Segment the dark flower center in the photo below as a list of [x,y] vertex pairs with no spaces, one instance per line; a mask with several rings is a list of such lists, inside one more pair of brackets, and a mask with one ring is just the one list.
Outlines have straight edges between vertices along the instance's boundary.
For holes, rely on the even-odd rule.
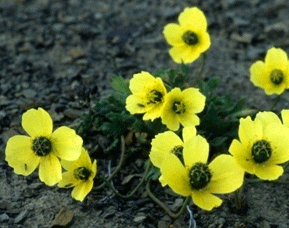
[[271,72],[270,77],[271,81],[276,85],[280,85],[283,81],[284,78],[283,73],[281,70],[275,69]]
[[177,101],[173,103],[173,107],[172,108],[175,113],[180,114],[184,113],[186,110],[185,106],[182,102],[178,101]]
[[195,33],[191,31],[188,31],[184,33],[182,37],[185,43],[189,45],[194,45],[198,43],[198,37]]
[[212,176],[212,175],[207,165],[202,163],[196,163],[193,167],[190,172],[190,183],[193,189],[198,190],[204,188],[209,183]]
[[161,92],[154,90],[153,90],[149,93],[148,98],[149,101],[148,104],[154,103],[153,104],[157,103],[162,102],[163,98],[163,94]]
[[177,145],[179,146],[174,147],[172,151],[171,152],[177,156],[184,166],[183,151],[183,146]]
[[35,153],[39,156],[45,156],[49,154],[52,150],[52,144],[50,140],[45,137],[38,137],[34,139],[33,142],[32,148]]
[[80,180],[87,181],[89,178],[91,174],[91,171],[88,169],[84,167],[80,167],[74,170],[74,174],[75,178]]
[[259,140],[253,144],[251,152],[254,160],[257,163],[262,163],[268,160],[270,157],[272,153],[272,150],[270,144],[265,140]]

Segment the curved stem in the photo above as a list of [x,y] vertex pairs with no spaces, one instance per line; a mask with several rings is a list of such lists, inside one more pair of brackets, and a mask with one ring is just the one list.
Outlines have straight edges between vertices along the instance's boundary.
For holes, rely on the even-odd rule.
[[154,195],[153,194],[150,189],[150,181],[152,180],[148,180],[147,184],[146,185],[146,190],[151,199],[155,202],[162,208],[163,208],[170,217],[174,218],[178,218],[184,211],[189,202],[190,198],[190,196],[187,197],[183,203],[183,204],[179,212],[175,213],[170,210],[167,206]]
[[126,195],[120,194],[114,187],[110,182],[105,179],[102,180],[106,183],[106,184],[114,193],[115,194],[120,197],[124,199],[126,199],[132,197],[135,193],[140,187],[144,182],[145,180],[145,178],[151,166],[150,162],[149,165],[147,165],[146,169],[142,177],[142,178],[138,184],[131,192]]
[[120,160],[117,166],[112,174],[106,179],[105,180],[107,181],[105,181],[101,184],[100,185],[95,187],[94,189],[98,189],[97,190],[102,188],[107,184],[105,183],[111,181],[113,177],[117,174],[120,169],[122,165],[124,160],[125,148],[125,141],[124,136],[121,136],[121,151]]
[[206,53],[202,53],[202,60],[200,68],[198,74],[198,79],[201,80],[204,69],[205,64],[206,60]]

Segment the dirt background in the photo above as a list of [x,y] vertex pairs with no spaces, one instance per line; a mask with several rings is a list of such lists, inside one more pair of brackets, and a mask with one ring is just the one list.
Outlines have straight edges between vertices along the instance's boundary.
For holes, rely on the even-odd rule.
[[[137,196],[128,200],[122,200],[107,189],[91,192],[83,203],[73,200],[70,195],[71,190],[65,190],[46,186],[39,181],[37,171],[27,177],[17,176],[6,163],[4,151],[7,140],[13,135],[24,133],[21,127],[21,114],[31,107],[44,107],[53,116],[55,128],[62,125],[74,127],[79,123],[81,114],[87,110],[87,106],[80,103],[75,97],[75,89],[82,85],[89,91],[97,84],[100,97],[110,90],[109,83],[113,74],[120,74],[129,79],[132,75],[142,70],[153,72],[158,69],[164,69],[178,67],[168,56],[168,47],[162,34],[163,26],[170,22],[176,22],[179,13],[187,6],[197,6],[205,12],[208,22],[208,29],[211,36],[212,45],[208,51],[204,79],[217,76],[222,80],[218,92],[221,96],[228,93],[235,99],[246,97],[248,107],[266,111],[271,106],[272,98],[265,95],[263,91],[254,87],[249,80],[249,67],[256,60],[263,59],[267,50],[273,46],[282,48],[289,54],[289,3],[285,0],[251,0],[194,0],[188,1],[162,0],[0,0],[0,228],[25,227],[51,227],[55,217],[62,208],[74,214],[69,227],[106,227],[123,228],[136,227],[141,228],[160,227],[188,227],[190,214],[186,213],[171,226],[172,222],[162,209],[150,200],[141,188]],[[286,184],[264,183],[266,184],[247,184],[244,188],[244,194],[248,203],[248,211],[241,215],[233,213],[229,206],[228,195],[224,197],[223,206],[207,213],[191,205],[197,226],[201,228],[244,227],[281,228],[289,227],[288,209],[289,190]],[[97,157],[97,141],[91,139],[84,139],[86,147],[94,158],[98,159],[99,169],[106,173],[108,169],[109,159],[104,157]],[[156,184],[154,192],[174,209],[178,208],[180,201],[169,189],[164,190]],[[122,174],[118,175],[119,183],[128,174],[140,175],[143,171],[142,160],[138,159],[134,163],[127,165]],[[288,108],[288,91],[282,97],[277,109]],[[200,62],[196,61],[191,67],[192,72],[196,72]],[[287,171],[281,180],[289,179]],[[130,189],[130,183],[122,189]],[[111,170],[116,166],[112,161]]]

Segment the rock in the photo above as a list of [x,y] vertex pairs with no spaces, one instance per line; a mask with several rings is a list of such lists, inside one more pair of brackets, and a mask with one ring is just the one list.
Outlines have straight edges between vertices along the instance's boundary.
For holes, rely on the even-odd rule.
[[140,212],[142,213],[138,213],[137,216],[132,220],[137,223],[142,223],[147,217],[144,212]]
[[241,35],[235,32],[233,34],[232,32],[231,38],[230,36],[231,40],[236,41],[242,43],[248,43],[248,44],[252,42],[253,36],[251,33],[246,33],[246,32],[242,34]]
[[19,215],[14,219],[14,223],[20,223],[24,218],[25,220],[25,218],[28,214],[28,210],[24,210],[22,211],[21,211]]
[[266,27],[265,26],[265,30],[266,36],[268,39],[273,41],[283,39],[285,38],[288,32],[287,26],[283,23],[280,22]]
[[26,98],[31,99],[36,97],[37,93],[35,90],[31,89],[26,89],[22,91],[22,93]]
[[52,222],[52,227],[65,227],[67,226],[72,222],[74,214],[73,212],[67,209],[63,208],[59,211],[59,212],[55,217],[55,218]]
[[0,222],[4,222],[9,220],[10,217],[5,213],[4,213],[0,215]]
[[103,218],[107,218],[110,217],[115,214],[116,210],[117,209],[113,206],[109,206],[104,212],[105,213],[101,214],[102,219]]

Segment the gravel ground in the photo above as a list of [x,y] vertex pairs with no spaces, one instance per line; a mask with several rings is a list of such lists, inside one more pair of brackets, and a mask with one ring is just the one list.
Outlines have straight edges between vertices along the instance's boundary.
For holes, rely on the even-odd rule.
[[[93,191],[83,203],[73,200],[70,195],[70,191],[46,186],[39,181],[37,171],[28,177],[17,176],[6,163],[4,151],[7,140],[13,135],[23,133],[21,126],[21,114],[31,107],[44,107],[53,117],[55,127],[64,125],[72,127],[76,126],[87,107],[75,99],[75,88],[84,84],[91,89],[97,85],[100,96],[110,90],[109,83],[113,74],[120,74],[129,79],[133,74],[142,70],[153,72],[158,69],[164,69],[178,67],[168,56],[168,47],[162,35],[163,26],[170,22],[176,21],[178,15],[186,6],[197,6],[206,13],[212,45],[208,52],[204,78],[219,76],[221,81],[218,91],[220,95],[231,94],[234,99],[246,97],[248,107],[266,111],[271,106],[272,98],[265,95],[263,91],[254,87],[249,80],[249,67],[256,60],[263,59],[267,50],[273,46],[282,48],[289,54],[289,3],[285,0],[254,0],[250,1],[240,0],[190,0],[184,1],[166,0],[30,0],[0,0],[0,7],[0,228],[25,227],[51,227],[57,214],[61,211],[74,217],[69,227],[106,227],[125,228],[168,227],[171,222],[168,216],[144,194],[126,201],[117,198],[109,190]],[[248,203],[248,211],[240,216],[231,212],[227,199],[221,207],[208,213],[193,206],[192,208],[198,227],[204,228],[241,227],[284,228],[289,227],[288,208],[289,191],[286,185],[267,183],[263,184],[249,184],[244,187],[244,194]],[[97,142],[91,139],[84,139],[85,145],[98,160],[100,169],[107,169],[107,158],[97,157]],[[178,199],[166,190],[163,200],[170,204],[178,205]],[[173,227],[188,227],[188,213],[176,221]],[[277,109],[288,108],[288,91],[282,97]],[[142,172],[141,165],[126,168],[137,174]],[[196,61],[191,67],[192,71],[196,70],[200,62]],[[287,171],[281,179],[289,179]],[[160,187],[156,187],[156,191],[162,192]]]

